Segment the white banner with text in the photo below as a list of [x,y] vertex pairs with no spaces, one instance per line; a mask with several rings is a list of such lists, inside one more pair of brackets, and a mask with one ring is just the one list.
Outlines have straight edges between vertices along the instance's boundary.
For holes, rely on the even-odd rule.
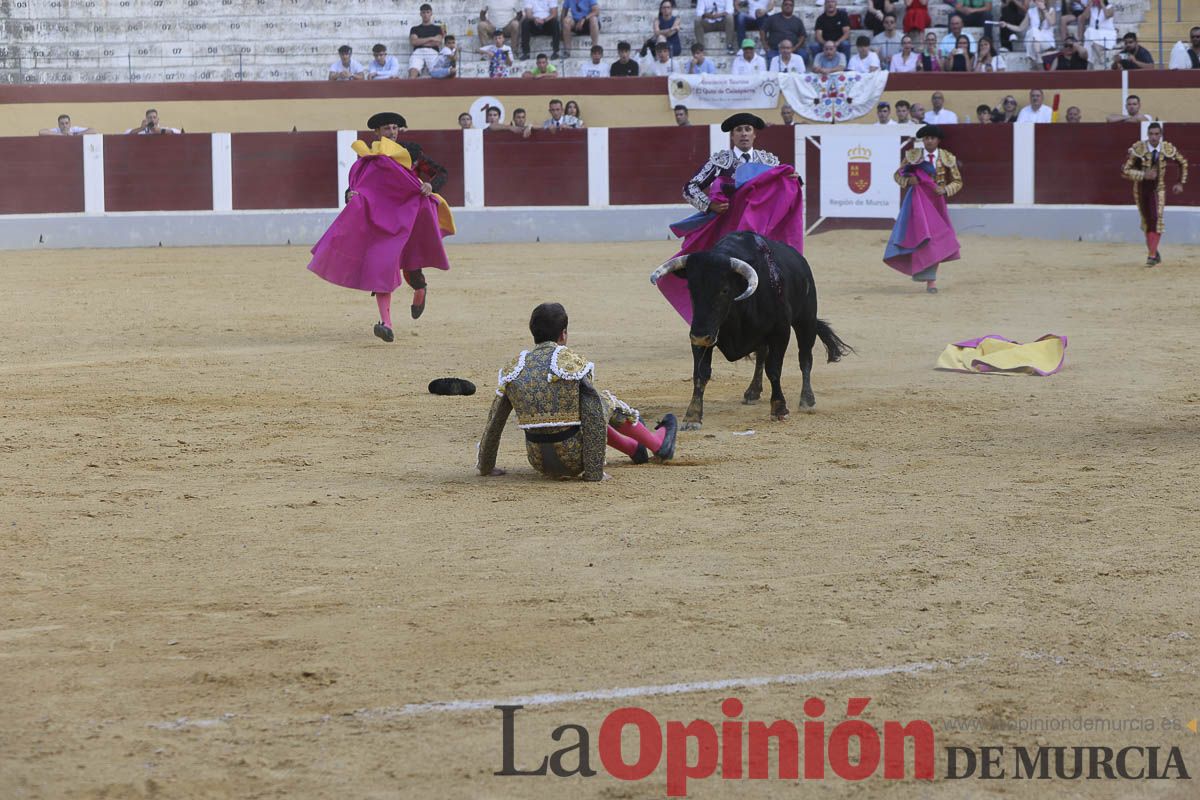
[[713,74],[695,75],[678,74],[668,76],[668,102],[671,107],[681,103],[691,109],[769,109],[777,107],[780,90],[777,73],[756,73],[748,75],[717,75]]

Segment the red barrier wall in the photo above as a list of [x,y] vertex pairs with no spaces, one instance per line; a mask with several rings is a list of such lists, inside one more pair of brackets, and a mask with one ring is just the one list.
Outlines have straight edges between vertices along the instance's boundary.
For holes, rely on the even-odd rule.
[[708,126],[688,126],[673,130],[667,138],[662,128],[609,128],[609,173],[610,201],[611,205],[681,203],[684,185],[706,161],[710,154]]
[[944,144],[959,160],[964,187],[950,202],[958,204],[997,203],[1013,203],[1013,129],[1011,125],[943,125],[946,136]]
[[235,133],[231,135],[233,194],[233,209],[338,208],[337,194],[338,184],[337,163],[328,154],[336,151],[337,132]]
[[[1121,176],[1121,169],[1129,148],[1141,138],[1139,124],[1117,123],[1080,126],[1038,125],[1035,130],[1035,151],[1037,155],[1035,178],[1035,202],[1041,204],[1133,204],[1131,184]],[[1200,125],[1166,125],[1164,138],[1179,147],[1194,172],[1200,159]],[[1188,182],[1182,195],[1168,194],[1167,205],[1200,205],[1200,188],[1193,179]],[[1173,181],[1177,172],[1170,166],[1169,178]],[[1077,127],[1084,128],[1082,135]]]
[[0,159],[0,213],[7,214],[82,212],[84,208],[83,145],[80,137],[20,137],[4,139],[5,158]]
[[556,134],[538,129],[527,139],[507,131],[484,131],[484,182],[485,206],[543,206],[588,205],[587,157],[587,130],[559,130]]
[[207,133],[157,136],[104,135],[105,207],[107,211],[196,210],[211,210],[213,189],[212,178],[212,139]]

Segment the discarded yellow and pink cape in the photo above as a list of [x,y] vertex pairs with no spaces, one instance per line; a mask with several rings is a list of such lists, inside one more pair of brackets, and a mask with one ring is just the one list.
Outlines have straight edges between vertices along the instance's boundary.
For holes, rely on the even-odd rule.
[[1055,374],[1063,367],[1067,342],[1067,336],[1048,334],[1031,343],[1023,344],[995,334],[988,335],[948,345],[937,360],[936,369],[976,373],[1018,373],[1043,376]]

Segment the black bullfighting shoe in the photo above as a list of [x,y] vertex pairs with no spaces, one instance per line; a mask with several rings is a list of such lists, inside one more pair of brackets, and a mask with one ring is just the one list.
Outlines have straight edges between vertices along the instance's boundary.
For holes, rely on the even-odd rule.
[[665,428],[665,434],[661,445],[655,454],[659,459],[666,461],[673,458],[675,453],[678,424],[675,415],[668,413],[663,418],[656,426],[656,430]]
[[415,291],[411,308],[411,315],[414,320],[419,318],[422,315],[425,308],[427,289],[422,288]]
[[639,444],[635,452],[631,457],[632,462],[639,465],[647,463],[649,460],[649,453],[645,445]]
[[374,329],[374,335],[384,341],[389,343],[394,341],[394,335],[392,329],[381,322],[375,324]]

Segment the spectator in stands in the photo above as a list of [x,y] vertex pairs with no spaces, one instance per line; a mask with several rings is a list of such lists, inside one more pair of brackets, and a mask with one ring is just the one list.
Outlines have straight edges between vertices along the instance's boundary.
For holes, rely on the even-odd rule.
[[1020,30],[1027,14],[1028,0],[1002,0],[999,25],[1000,31],[1000,45],[1002,50],[1012,52],[1012,40],[1016,32]]
[[943,71],[950,72],[974,72],[974,65],[971,50],[971,41],[967,35],[963,34],[957,39],[955,48],[943,58]]
[[1082,37],[1081,27],[1083,23],[1079,22],[1084,16],[1087,10],[1086,0],[1062,0],[1059,15],[1059,38],[1065,41],[1069,32],[1068,27],[1071,23],[1075,23],[1076,29],[1075,34],[1077,38]]
[[639,75],[639,64],[631,58],[631,46],[629,42],[621,41],[617,45],[618,55],[618,60],[611,65],[609,75],[615,77],[634,77]]
[[599,6],[596,0],[563,0],[561,21],[563,45],[566,57],[570,57],[571,43],[574,36],[589,34],[592,46],[597,45],[600,29]]
[[716,70],[714,62],[706,57],[705,46],[700,42],[694,42],[691,47],[691,57],[688,61],[686,66],[684,72],[688,74],[715,74]]
[[802,18],[794,14],[794,0],[783,0],[780,13],[770,15],[760,26],[760,35],[765,37],[766,57],[773,60],[779,53],[779,45],[785,39],[791,42],[795,51],[804,59],[807,52],[806,44],[807,34]]
[[777,73],[804,73],[806,69],[803,59],[794,53],[792,42],[784,38],[779,44],[779,54],[772,59],[769,66],[769,71]]
[[155,135],[162,134],[171,135],[183,133],[182,129],[173,128],[160,125],[158,111],[152,108],[145,111],[144,118],[139,126],[125,131],[126,134],[147,135]]
[[1106,122],[1130,122],[1134,123],[1149,122],[1153,122],[1154,118],[1141,110],[1141,104],[1140,97],[1135,94],[1131,94],[1126,98],[1125,107],[1126,114],[1111,114],[1106,116]]
[[877,115],[877,120],[876,125],[895,125],[899,124],[895,120],[891,119],[891,108],[889,103],[885,101],[881,101],[877,105],[876,111]]
[[894,106],[897,124],[910,124],[912,121],[910,113],[910,104],[906,99],[897,100]]
[[957,48],[960,37],[966,36],[970,44],[970,53],[974,54],[976,51],[975,40],[963,32],[964,23],[962,17],[956,14],[950,17],[949,22],[949,32],[942,37],[939,44],[939,52],[940,56],[944,57],[948,55]]
[[386,46],[380,43],[373,46],[372,51],[372,60],[367,64],[366,75],[367,80],[378,79],[399,79],[401,68],[397,59],[393,56],[388,55]]
[[469,112],[462,112],[458,117],[458,123],[461,129],[465,130],[473,128],[473,118]]
[[1067,70],[1088,70],[1087,52],[1079,46],[1074,36],[1068,35],[1053,62],[1051,69],[1056,71]]
[[1041,62],[1042,52],[1054,48],[1055,11],[1047,6],[1046,0],[1033,0],[1032,4],[1028,6],[1022,23],[1016,26],[1011,23],[1001,22],[1001,28],[1015,32],[1022,32],[1027,55],[1036,63]]
[[681,104],[674,105],[674,115],[677,126],[683,127],[691,125],[689,117],[689,113],[687,107]]
[[872,46],[878,54],[882,69],[890,69],[892,57],[901,52],[903,36],[897,29],[895,14],[889,13],[884,16],[883,23],[883,31],[876,34],[871,41]]
[[488,75],[492,78],[507,78],[513,65],[513,55],[512,48],[505,43],[505,31],[497,28],[492,35],[493,43],[480,48],[480,52],[488,63]]
[[1002,56],[994,51],[994,45],[991,39],[984,37],[978,43],[978,54],[975,60],[974,71],[979,72],[1006,72],[1006,64]]
[[948,0],[948,4],[954,8],[954,15],[960,18],[964,26],[971,27],[984,27],[985,22],[990,22],[992,18],[992,0]]
[[1081,110],[1075,106],[1070,106],[1066,112],[1066,123],[1078,123],[1082,122]]
[[565,115],[562,101],[558,99],[552,99],[548,105],[548,110],[551,116],[543,122],[542,128],[556,132],[563,128],[571,128],[580,126],[580,121],[574,117],[569,118]]
[[1200,25],[1189,30],[1189,42],[1177,42],[1173,48],[1168,63],[1168,68],[1174,70],[1200,69]]
[[[981,124],[990,124],[993,122],[992,115],[992,109],[986,104],[980,104],[976,110],[976,121]],[[981,40],[981,43],[987,40]]]
[[747,30],[753,30],[759,32],[759,39],[765,52],[766,48],[765,38],[762,34],[762,26],[771,10],[774,0],[736,0],[736,4],[745,7],[745,11],[735,11],[735,35],[738,40],[744,40],[747,36]]
[[735,54],[735,21],[733,0],[698,0],[694,29],[695,42],[703,42],[705,33],[715,31],[723,31],[725,35],[727,54],[731,55]]
[[909,0],[903,21],[902,29],[906,33],[916,33],[921,34],[930,26],[932,21],[928,12],[927,0]]
[[520,30],[520,22],[523,15],[522,11],[518,9],[512,19],[501,28],[497,29],[488,18],[488,7],[484,7],[480,12],[477,27],[478,40],[481,51],[492,43],[494,39],[494,33],[498,30],[503,32],[507,40],[511,42],[517,42]]
[[559,22],[557,0],[527,0],[521,25],[521,60],[528,60],[530,52],[530,41],[533,36],[550,36],[553,52],[552,57],[557,60],[559,55],[561,28]]
[[940,91],[934,91],[931,97],[931,104],[932,108],[924,114],[923,123],[939,125],[956,124],[958,123],[957,115],[952,111],[944,107],[944,94]]
[[435,24],[432,19],[433,12],[431,4],[424,3],[419,7],[421,23],[410,29],[409,41],[412,48],[408,67],[409,79],[419,78],[422,71],[431,69],[437,63],[443,43],[444,33],[440,25]]
[[501,112],[498,107],[489,105],[484,108],[486,122],[485,129],[491,131],[506,130],[508,126],[504,125],[501,121]]
[[1043,104],[1043,90],[1035,88],[1030,90],[1029,94],[1030,104],[1021,110],[1015,120],[1019,123],[1048,123],[1052,121],[1052,108]]
[[74,136],[88,134],[95,134],[99,132],[89,127],[73,126],[69,115],[63,114],[57,118],[57,127],[45,129],[39,129],[38,136]]
[[919,103],[912,103],[910,111],[910,121],[915,124],[925,124],[926,112],[923,105]]
[[681,26],[680,18],[675,12],[675,6],[672,0],[662,0],[659,7],[659,14],[654,19],[650,36],[643,45],[640,53],[643,57],[651,51],[659,41],[664,41],[669,44],[672,57],[679,56],[683,50],[679,34]]
[[579,104],[574,100],[568,100],[565,106],[563,120],[566,127],[579,128],[585,127]]
[[429,69],[430,77],[437,79],[454,78],[457,74],[457,63],[458,53],[455,35],[446,35],[438,57]]
[[532,126],[527,123],[527,111],[523,108],[516,108],[513,113],[512,122],[513,126],[519,128],[524,131],[532,131]]
[[663,42],[656,43],[654,59],[644,61],[641,66],[641,74],[649,76],[663,76],[674,74],[676,70],[674,63],[670,56],[669,43]]
[[559,77],[558,71],[555,65],[549,63],[549,59],[545,53],[538,53],[535,59],[535,64],[534,68],[525,72],[522,77],[531,77],[536,79],[555,78]]
[[813,59],[811,70],[815,74],[827,75],[845,71],[846,59],[844,55],[838,51],[836,43],[832,40],[826,40],[821,53]]
[[794,110],[790,105],[785,103],[780,107],[780,112],[782,124],[788,126],[795,126],[795,115]]
[[1114,59],[1112,68],[1125,70],[1138,69],[1155,69],[1154,61],[1149,51],[1139,45],[1136,33],[1128,32],[1123,37],[1123,44],[1122,49]]
[[764,58],[757,54],[754,39],[747,38],[742,41],[742,51],[740,55],[732,59],[730,66],[730,75],[742,75],[767,71],[767,65]]
[[924,47],[918,54],[917,69],[922,72],[941,71],[941,57],[939,53],[938,42],[937,36],[934,32],[930,31],[925,33],[924,38]]
[[856,40],[855,44],[857,52],[849,59],[847,66],[847,72],[867,73],[879,71],[881,66],[878,54],[870,50],[870,39],[864,35],[860,35]]
[[919,55],[914,51],[912,36],[905,34],[901,40],[901,50],[892,56],[889,66],[889,73],[909,73],[918,71]]
[[1116,47],[1117,38],[1114,22],[1115,7],[1109,4],[1108,0],[1089,0],[1079,23],[1084,29],[1083,39],[1085,48],[1089,54],[1089,61],[1101,66],[1108,62],[1107,52]]
[[851,53],[849,38],[851,29],[848,15],[837,8],[837,0],[824,0],[824,12],[814,21],[815,40],[810,46],[810,50],[813,54],[822,53],[825,42],[833,42],[837,51],[843,56],[843,62],[849,58]]
[[365,78],[365,68],[358,62],[352,58],[352,47],[343,44],[338,50],[338,59],[329,67],[329,81],[357,80]]
[[592,78],[597,77],[607,77],[610,73],[610,68],[601,63],[603,56],[603,48],[599,45],[592,45],[590,52],[590,61],[583,63],[580,67],[580,77]]
[[[896,6],[891,0],[869,0],[866,11],[863,15],[863,24],[871,33],[876,35],[882,33],[885,29],[885,20],[888,15],[895,16]],[[881,62],[885,57],[880,53]]]
[[999,107],[993,110],[993,123],[1015,123],[1019,113],[1017,100],[1011,95],[1004,97]]

